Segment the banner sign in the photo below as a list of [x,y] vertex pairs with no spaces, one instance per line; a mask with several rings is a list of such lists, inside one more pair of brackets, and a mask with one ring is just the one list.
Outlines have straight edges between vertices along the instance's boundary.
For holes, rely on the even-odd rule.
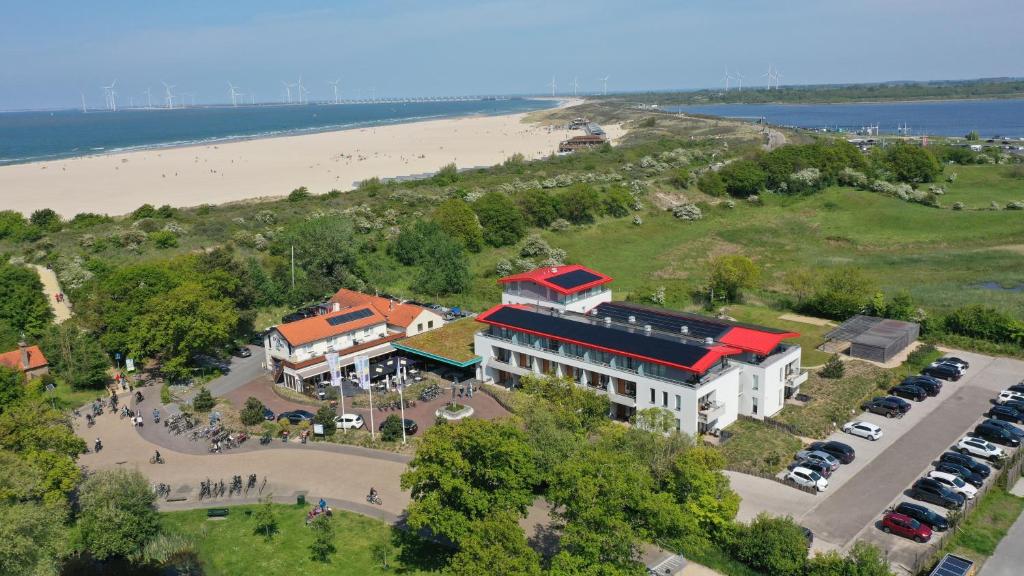
[[335,387],[341,388],[341,383],[339,363],[339,355],[335,352],[330,352],[325,355],[329,368],[331,381],[331,385]]
[[365,356],[358,356],[355,360],[355,367],[359,382],[360,389],[369,390],[370,388],[369,357]]
[[133,372],[135,369],[134,360],[131,358],[126,358],[126,368],[128,372]]

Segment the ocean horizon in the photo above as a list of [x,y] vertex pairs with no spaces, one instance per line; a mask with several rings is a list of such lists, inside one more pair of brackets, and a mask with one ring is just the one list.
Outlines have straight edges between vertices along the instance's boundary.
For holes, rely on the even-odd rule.
[[144,150],[203,145],[326,132],[458,117],[504,115],[553,108],[559,104],[557,100],[516,98],[500,100],[489,99],[392,103],[314,103],[298,105],[266,104],[231,106],[207,106],[176,108],[132,108],[115,111],[99,110],[85,112],[79,110],[0,112],[0,166]]

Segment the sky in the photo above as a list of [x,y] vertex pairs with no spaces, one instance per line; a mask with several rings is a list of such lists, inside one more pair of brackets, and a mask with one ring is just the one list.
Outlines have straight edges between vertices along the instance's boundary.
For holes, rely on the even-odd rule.
[[609,92],[720,87],[726,68],[745,77],[745,86],[762,84],[769,64],[780,70],[784,85],[1024,76],[1019,23],[1024,21],[1022,0],[446,0],[290,0],[128,2],[119,0],[93,2],[0,0],[0,110],[79,107],[82,94],[90,108],[104,105],[103,87],[116,79],[119,105],[145,103],[147,86],[155,101],[165,93],[161,81],[175,85],[174,92],[198,103],[229,102],[228,81],[257,101],[284,101],[283,81],[304,83],[312,100],[333,98],[330,82],[338,79],[341,98],[549,93],[552,75],[559,94],[571,93],[575,77],[581,94],[602,91],[601,78],[608,76]]

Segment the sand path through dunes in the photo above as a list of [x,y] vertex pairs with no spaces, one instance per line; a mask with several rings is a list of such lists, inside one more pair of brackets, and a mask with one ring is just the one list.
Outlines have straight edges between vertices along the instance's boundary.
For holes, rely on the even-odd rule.
[[[67,218],[81,212],[125,214],[145,203],[183,207],[286,195],[292,190],[304,185],[313,193],[352,189],[355,183],[372,177],[394,177],[430,173],[453,161],[460,168],[496,165],[517,152],[533,160],[555,152],[560,141],[580,133],[522,122],[525,114],[497,116],[478,116],[179,148],[149,150],[16,165],[0,166],[0,206],[27,214],[41,208],[51,208]],[[604,126],[612,141],[623,132],[618,126]]]
[[70,303],[64,295],[61,301],[56,301],[55,294],[62,292],[59,282],[53,270],[39,265],[33,265],[37,272],[43,285],[43,290],[55,315],[54,320],[58,324],[63,322],[71,317],[71,312]]

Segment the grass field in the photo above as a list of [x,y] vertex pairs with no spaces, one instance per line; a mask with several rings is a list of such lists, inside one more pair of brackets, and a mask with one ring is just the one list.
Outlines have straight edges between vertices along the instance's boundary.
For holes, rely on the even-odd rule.
[[957,534],[952,538],[944,551],[952,553],[978,561],[982,561],[993,554],[996,547],[1024,509],[1024,499],[1010,494],[998,486],[993,486],[984,496],[963,524]]
[[761,306],[747,305],[732,305],[727,308],[726,313],[741,322],[757,324],[767,327],[792,331],[801,335],[797,338],[786,341],[800,345],[802,356],[801,365],[805,367],[823,365],[830,355],[815,349],[824,341],[825,334],[832,329],[832,326],[821,326],[799,322],[783,320],[778,317],[784,312]]
[[721,449],[729,465],[729,470],[767,474],[773,474],[783,469],[795,453],[802,448],[802,443],[798,438],[784,431],[773,428],[763,423],[739,420],[728,426],[728,432],[733,435]]
[[1024,173],[1019,166],[947,166],[945,172],[955,172],[959,175],[954,183],[945,183],[946,193],[942,200],[943,205],[951,205],[955,202],[962,202],[966,208],[974,208],[988,209],[991,202],[996,201],[1002,205],[1014,201],[1024,201]]
[[860,411],[859,404],[874,394],[881,391],[878,387],[878,376],[884,372],[880,369],[863,362],[853,361],[846,363],[846,372],[842,379],[832,379],[824,378],[813,372],[801,387],[801,392],[812,398],[805,406],[786,405],[774,419],[790,424],[798,429],[805,437],[822,438],[830,431],[832,423],[840,425],[848,421],[853,414]]
[[328,575],[350,575],[355,576],[392,573],[416,575],[424,572],[407,570],[393,563],[390,571],[385,571],[372,560],[371,545],[390,539],[391,527],[385,523],[352,513],[335,510],[333,518],[336,537],[334,542],[337,550],[329,564],[311,561],[308,548],[313,539],[313,534],[305,525],[305,515],[310,506],[274,505],[279,532],[268,542],[261,536],[254,535],[252,514],[256,506],[231,506],[229,516],[221,520],[207,520],[205,509],[161,514],[163,530],[191,536],[197,546],[205,576],[259,575],[263,576]]

